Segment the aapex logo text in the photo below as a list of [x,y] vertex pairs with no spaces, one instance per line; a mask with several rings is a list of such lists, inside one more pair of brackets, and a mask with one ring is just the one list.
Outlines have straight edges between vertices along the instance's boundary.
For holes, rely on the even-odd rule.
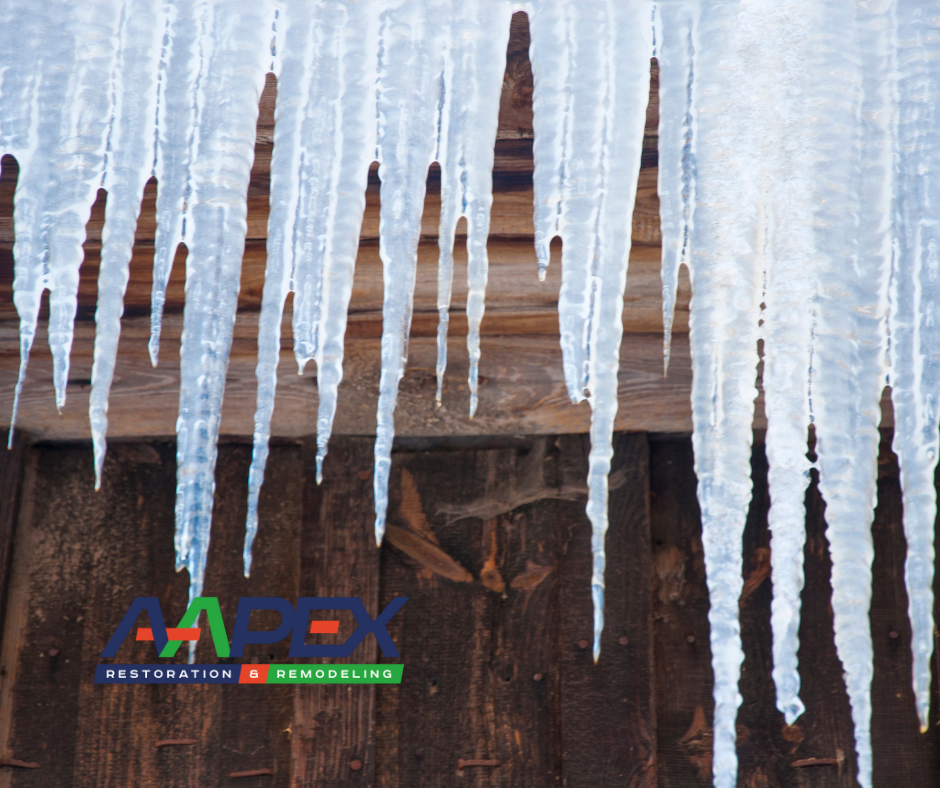
[[[203,612],[218,658],[242,658],[246,644],[273,644],[290,636],[289,658],[342,658],[350,656],[366,637],[373,635],[385,658],[399,658],[400,654],[387,629],[389,622],[407,601],[408,597],[395,597],[374,620],[359,597],[300,597],[296,607],[285,599],[274,597],[240,597],[230,642],[217,597],[196,597],[175,628],[166,627],[160,603],[156,597],[138,597],[132,603],[101,654],[101,659],[113,659],[135,626],[140,614],[146,612],[151,627],[137,627],[136,641],[153,641],[160,658],[173,658],[184,641],[199,641],[202,629],[194,626]],[[298,665],[184,665],[97,665],[95,683],[150,683],[262,683],[309,682],[400,683],[402,665],[343,665],[340,670],[297,670]],[[311,613],[320,610],[350,610],[359,626],[342,644],[306,644],[307,634],[337,634],[340,621],[311,619]],[[249,628],[251,612],[261,610],[278,612],[282,618],[274,630],[253,630]]]

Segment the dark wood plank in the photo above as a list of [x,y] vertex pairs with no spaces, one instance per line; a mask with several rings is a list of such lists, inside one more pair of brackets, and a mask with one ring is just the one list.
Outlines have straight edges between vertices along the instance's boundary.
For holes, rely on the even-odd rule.
[[11,447],[7,449],[9,434],[8,430],[0,430],[0,632],[2,632],[10,577],[13,544],[18,514],[25,456],[27,444],[23,433],[16,433]]
[[686,437],[661,437],[650,441],[650,464],[652,567],[652,605],[655,670],[657,771],[659,788],[686,788],[711,786],[712,742],[711,723],[713,708],[708,619],[708,600],[691,441]]
[[[304,508],[301,553],[301,596],[359,596],[373,619],[379,614],[379,553],[373,537],[374,518],[372,500],[373,439],[367,438],[345,438],[332,441],[324,470],[324,482],[317,486],[315,476],[316,441],[310,438],[304,442]],[[375,685],[326,685],[300,685],[294,688],[294,712],[291,735],[292,751],[292,786],[341,787],[372,786],[375,772]],[[350,611],[335,611],[340,623],[339,634],[308,636],[308,642],[343,643],[356,627]],[[376,663],[378,650],[375,638],[369,636],[348,659],[325,660],[331,663]],[[330,611],[317,611],[314,617],[326,617]]]
[[936,723],[936,702],[933,711],[932,723],[926,733],[920,735],[912,687],[911,629],[907,614],[908,601],[904,580],[906,545],[903,529],[901,492],[897,459],[890,447],[891,434],[884,433],[879,460],[878,501],[873,528],[875,555],[873,566],[873,592],[871,614],[871,627],[875,660],[875,670],[872,687],[872,716],[873,780],[875,785],[940,785],[940,728]]
[[[30,504],[25,506],[17,539],[16,579],[4,644],[4,660],[13,650],[15,683],[10,694],[10,729],[4,752],[42,765],[38,771],[3,769],[0,778],[13,785],[125,786],[130,785],[193,786],[225,784],[229,772],[269,767],[275,774],[239,782],[246,787],[289,784],[291,695],[280,687],[137,685],[93,685],[93,675],[102,649],[134,596],[158,596],[168,625],[177,623],[187,604],[187,576],[173,572],[173,496],[175,488],[175,448],[170,444],[115,444],[111,446],[101,492],[93,492],[92,455],[88,444],[34,448],[35,468],[26,478]],[[241,566],[248,446],[221,446],[214,525],[204,594],[219,597],[230,629],[238,596],[270,594],[296,598],[299,571],[300,479],[299,447],[275,446],[269,462],[271,477],[262,496],[254,573],[250,581],[242,577]],[[157,662],[152,644],[127,639],[114,662]],[[286,657],[287,643],[247,648],[245,658],[260,661]],[[206,640],[198,647],[198,660],[211,663],[219,661]],[[193,746],[155,748],[157,740],[195,739]],[[188,656],[182,648],[172,662],[184,662]]]
[[[601,657],[595,666],[592,656],[592,603],[590,591],[592,560],[589,523],[583,513],[573,526],[561,566],[559,600],[561,619],[560,665],[562,706],[563,769],[565,786],[589,788],[626,785],[647,788],[656,786],[656,731],[653,703],[653,678],[650,598],[651,566],[649,500],[649,450],[645,433],[617,435],[611,472],[610,523],[606,541],[607,556],[605,618]],[[589,446],[586,436],[568,436],[560,440],[562,456],[577,460],[566,465],[574,480],[585,476]]]
[[393,467],[390,526],[382,556],[383,602],[398,594],[412,597],[394,625],[405,668],[401,689],[382,688],[379,698],[380,741],[378,785],[407,787],[464,784],[471,786],[554,786],[562,777],[560,727],[559,616],[558,599],[561,570],[570,524],[583,522],[584,480],[570,486],[559,470],[561,452],[552,438],[464,441],[415,442],[411,451],[396,451]]
[[802,595],[799,660],[801,679],[801,698],[807,709],[791,728],[790,735],[798,746],[793,753],[794,760],[835,759],[839,765],[799,767],[799,786],[808,788],[827,787],[849,788],[857,785],[855,778],[856,765],[850,708],[843,677],[842,667],[835,649],[831,597],[829,545],[825,535],[825,504],[818,490],[815,470],[807,496],[807,541],[805,553],[805,583]]
[[767,519],[770,503],[767,474],[768,466],[763,442],[757,442],[752,453],[753,496],[744,532],[743,547],[743,568],[744,584],[740,606],[742,642],[745,657],[739,686],[743,699],[737,721],[739,768],[739,782],[746,786],[802,786],[806,776],[791,764],[801,759],[797,753],[803,737],[799,725],[787,726],[782,714],[776,709],[776,692],[772,677],[773,660],[770,618],[773,586],[770,574],[770,554],[772,543]]
[[[251,596],[283,597],[295,603],[299,594],[303,477],[301,445],[273,445],[259,502],[259,531],[254,544],[251,578],[243,577],[243,553],[248,471],[251,455],[251,446],[229,444],[220,447],[212,532],[205,584],[205,595],[218,596],[230,638],[239,598]],[[207,755],[207,771],[224,784],[227,774],[270,769],[274,774],[236,780],[241,788],[290,785],[293,688],[288,685],[226,686],[217,687],[219,700],[219,748]],[[222,662],[288,663],[289,638],[273,644],[248,644],[243,659]],[[252,616],[252,628],[274,629],[280,618],[274,611],[260,611]],[[197,662],[218,662],[210,640],[202,639],[197,654]]]

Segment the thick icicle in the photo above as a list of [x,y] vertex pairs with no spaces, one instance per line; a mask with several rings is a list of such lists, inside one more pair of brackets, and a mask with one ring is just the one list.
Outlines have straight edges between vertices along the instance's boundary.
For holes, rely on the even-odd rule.
[[826,503],[827,534],[832,560],[832,602],[837,651],[844,668],[854,724],[859,783],[864,788],[871,787],[870,700],[873,653],[867,613],[871,602],[872,522],[875,502],[881,395],[886,374],[888,280],[890,272],[890,216],[892,185],[892,131],[896,111],[891,81],[891,8],[862,4],[832,4],[818,30],[815,57],[808,65],[815,77],[818,101],[810,108],[818,122],[817,208],[816,237],[820,257],[815,304],[812,382],[812,403],[817,440],[819,488]]
[[192,191],[187,200],[189,251],[186,268],[186,298],[181,350],[180,416],[178,421],[176,531],[177,569],[188,568],[190,576],[190,600],[201,595],[212,513],[216,447],[227,366],[233,331],[246,229],[247,190],[253,158],[258,105],[270,59],[274,3],[255,0],[240,0],[221,6],[211,6],[206,22],[206,33],[199,41],[205,72],[190,100],[195,108],[195,155],[192,165]]
[[492,201],[492,175],[499,106],[512,9],[507,0],[474,0],[455,4],[445,55],[443,101],[438,158],[441,169],[441,211],[439,238],[437,373],[436,401],[440,406],[447,355],[447,331],[453,279],[453,247],[457,223],[462,216],[467,219],[468,291],[467,301],[470,405],[471,419],[477,408],[478,363],[480,356],[480,331],[488,272],[487,241]]
[[186,223],[192,221],[191,208],[195,161],[199,144],[198,107],[193,98],[203,87],[209,60],[206,48],[211,46],[211,19],[213,7],[208,0],[167,0],[166,21],[158,80],[158,103],[156,121],[154,170],[158,183],[156,207],[157,225],[154,243],[154,257],[149,351],[152,364],[157,365],[165,295],[178,245],[187,239],[189,228]]
[[742,581],[742,536],[752,490],[750,470],[759,316],[763,283],[761,235],[758,230],[764,197],[753,159],[741,152],[760,148],[767,86],[759,61],[768,36],[774,34],[763,27],[773,2],[767,0],[746,4],[701,4],[692,43],[696,56],[696,72],[692,92],[692,133],[696,170],[694,223],[690,243],[690,278],[693,294],[690,322],[690,343],[693,365],[692,405],[694,450],[710,606],[709,615],[715,702],[713,773],[716,788],[731,788],[736,782],[735,721],[741,698],[737,687],[743,657],[738,610]]
[[[537,136],[547,130],[558,139],[565,139],[564,173],[560,188],[560,222],[553,232],[550,216],[542,215],[542,204],[536,203],[535,222],[545,224],[535,241],[544,261],[552,235],[559,233],[563,238],[562,285],[559,302],[562,347],[569,393],[574,401],[587,396],[592,408],[587,513],[592,525],[594,631],[593,658],[599,658],[603,625],[605,550],[608,500],[607,479],[613,452],[612,437],[616,413],[623,302],[631,237],[631,222],[643,144],[652,46],[652,4],[643,0],[614,4],[599,2],[573,4],[555,0],[531,4],[532,59],[536,93],[542,97],[569,94],[563,116],[537,99],[534,122]],[[538,194],[553,194],[555,173],[552,168],[538,166],[533,180]],[[556,68],[555,60],[567,64],[563,73]],[[564,74],[565,83],[553,82]]]
[[108,135],[104,187],[108,192],[98,282],[98,297],[95,344],[89,412],[94,450],[96,489],[100,487],[102,470],[106,449],[108,398],[114,371],[123,311],[123,300],[128,280],[136,226],[144,188],[153,170],[154,136],[160,44],[165,25],[162,6],[149,0],[125,0],[122,11],[119,52],[112,79],[113,115]]
[[901,0],[897,7],[897,45],[899,114],[894,216],[894,261],[891,292],[890,347],[890,378],[895,419],[893,448],[899,460],[903,498],[903,519],[907,545],[906,580],[912,636],[914,694],[922,731],[927,731],[930,700],[930,662],[934,647],[934,526],[936,518],[935,472],[940,448],[940,327],[937,313],[940,309],[940,230],[937,213],[940,208],[940,142],[937,131],[940,120],[940,25],[936,14],[915,0]]
[[656,4],[656,55],[659,67],[658,189],[662,243],[662,281],[664,337],[664,376],[668,370],[671,353],[671,338],[678,285],[679,270],[682,264],[688,265],[688,246],[691,235],[692,207],[694,203],[695,165],[692,132],[691,99],[695,69],[694,30],[697,5],[686,0],[660,0]]
[[763,112],[764,126],[752,152],[760,161],[761,202],[757,219],[765,279],[762,337],[764,352],[763,380],[767,426],[765,444],[768,460],[768,478],[771,506],[767,517],[772,534],[771,561],[773,576],[772,626],[773,630],[773,675],[777,691],[777,706],[791,725],[805,709],[799,697],[800,680],[797,661],[805,534],[805,498],[810,466],[807,456],[807,433],[810,421],[809,380],[812,321],[805,315],[814,295],[813,270],[817,262],[813,231],[813,154],[811,124],[805,108],[813,77],[805,65],[809,57],[806,46],[819,22],[816,0],[791,0],[770,5],[761,23],[770,34],[762,47],[765,92],[761,103],[774,108],[772,113]]
[[384,533],[398,385],[404,373],[412,313],[418,245],[428,169],[437,148],[441,112],[444,52],[452,4],[446,0],[407,0],[382,12],[380,19],[380,51],[377,104],[378,117],[377,154],[381,182],[380,247],[384,279],[383,328],[374,476],[376,542],[380,544]]
[[[20,317],[21,363],[14,403],[14,418],[33,338],[43,289],[50,289],[48,337],[53,359],[53,376],[58,410],[64,407],[78,288],[86,225],[102,179],[107,132],[111,111],[111,79],[117,47],[117,26],[121,13],[120,0],[100,0],[77,7],[70,3],[58,3],[44,10],[34,38],[26,34],[23,44],[32,48],[19,54],[37,72],[32,80],[15,70],[5,79],[13,95],[29,94],[30,119],[13,119],[13,133],[26,134],[18,140],[25,145],[15,201],[14,223],[16,229],[14,299]],[[26,6],[19,10],[20,19],[36,14]],[[10,53],[17,58],[15,42]]]
[[257,529],[257,504],[267,456],[280,347],[280,333],[286,295],[294,283],[294,346],[300,372],[309,360],[316,359],[319,402],[317,426],[317,476],[319,481],[336,408],[338,387],[341,380],[345,330],[369,169],[375,150],[375,82],[379,2],[358,3],[336,0],[311,6],[287,5],[278,21],[283,37],[271,179],[271,207],[265,288],[259,325],[258,390],[253,456],[249,479],[249,497],[244,558],[246,574],[250,567],[252,542]]

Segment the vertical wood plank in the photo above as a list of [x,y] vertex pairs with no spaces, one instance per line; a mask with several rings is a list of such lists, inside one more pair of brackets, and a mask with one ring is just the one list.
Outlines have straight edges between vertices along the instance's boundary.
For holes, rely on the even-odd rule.
[[[212,533],[205,583],[205,595],[218,596],[230,638],[240,596],[274,596],[296,602],[299,592],[303,481],[302,450],[300,445],[272,446],[259,502],[259,530],[254,544],[251,577],[243,577],[244,526],[247,509],[247,480],[252,448],[246,445],[222,445],[220,449]],[[237,778],[240,788],[286,787],[290,784],[292,703],[293,689],[290,685],[223,685],[216,688],[219,700],[219,747],[206,756],[211,763],[206,769],[224,783],[229,774],[270,769],[271,775]],[[222,662],[287,663],[290,638],[271,644],[248,644],[242,659]],[[260,612],[252,616],[252,628],[273,629],[280,623],[276,612]],[[200,662],[218,662],[210,639],[201,639],[196,659]]]
[[[301,549],[301,596],[359,596],[372,618],[378,616],[379,552],[375,545],[372,487],[373,439],[366,438],[342,438],[332,441],[321,486],[315,480],[316,439],[304,441],[304,507]],[[292,785],[322,788],[372,786],[375,773],[375,685],[323,685],[295,686],[292,732]],[[341,621],[338,635],[308,635],[308,642],[343,643],[356,628],[350,611],[337,611],[336,616]],[[327,661],[339,663],[375,663],[377,655],[376,639],[368,636],[350,658]],[[314,617],[327,617],[331,611],[315,611]]]
[[920,735],[912,685],[911,629],[907,614],[908,601],[904,579],[906,544],[903,529],[901,492],[897,459],[890,447],[890,434],[884,434],[879,461],[878,503],[873,528],[875,549],[871,625],[875,662],[872,696],[873,781],[875,785],[940,785],[940,728],[936,723],[936,702],[933,711],[933,723],[926,733]]
[[687,437],[665,437],[650,440],[650,514],[652,549],[652,576],[651,585],[655,671],[657,774],[659,788],[705,788],[711,785],[712,752],[713,676],[710,661],[707,591],[691,440]]
[[[649,450],[645,433],[617,435],[610,480],[609,527],[606,539],[605,622],[599,662],[594,664],[592,655],[593,611],[590,587],[592,564],[590,525],[583,513],[572,529],[562,562],[560,579],[562,728],[565,786],[595,788],[624,785],[653,788],[656,784],[656,736],[653,700],[653,676],[650,595],[651,569],[649,499]],[[562,455],[577,457],[571,472],[583,478],[589,444],[584,435],[561,438]]]
[[560,565],[570,523],[583,518],[583,476],[577,489],[566,486],[559,472],[559,452],[550,438],[493,441],[489,446],[456,442],[394,455],[390,525],[382,555],[383,603],[395,595],[408,595],[411,599],[393,623],[405,667],[401,688],[382,687],[379,697],[381,727],[378,785],[407,787],[459,784],[470,786],[544,786],[558,784],[561,774],[558,641],[560,621],[557,601]]
[[0,632],[2,632],[7,600],[14,537],[15,533],[26,449],[26,441],[22,433],[15,433],[13,443],[10,449],[6,448],[9,434],[9,430],[0,430]]
[[[10,748],[16,757],[41,763],[41,770],[3,770],[0,777],[13,785],[124,786],[128,785],[193,786],[224,784],[232,771],[268,767],[274,774],[238,781],[245,788],[289,784],[290,693],[279,687],[140,685],[96,685],[92,683],[101,650],[135,596],[158,596],[168,625],[178,621],[187,605],[187,575],[173,570],[174,447],[170,444],[115,444],[109,453],[102,491],[94,493],[90,446],[37,446],[29,506],[25,506],[17,540],[17,575],[25,610],[16,656],[18,675],[13,694]],[[274,447],[269,463],[269,481],[262,496],[254,575],[249,581],[241,576],[245,486],[250,449],[241,445],[220,447],[216,505],[205,592],[219,597],[230,629],[238,596],[268,594],[296,597],[299,570],[300,490],[299,447]],[[114,662],[157,663],[153,645],[128,638]],[[246,658],[261,661],[286,655],[287,643],[246,649]],[[207,638],[197,649],[200,662],[219,662]],[[156,748],[156,742],[167,739],[195,739],[194,745]],[[186,650],[182,648],[172,663],[186,662]]]
[[843,676],[842,665],[836,653],[831,602],[831,564],[828,541],[825,535],[825,505],[817,486],[815,470],[807,497],[807,541],[805,553],[805,577],[800,632],[799,666],[801,678],[801,694],[806,710],[792,728],[791,735],[799,745],[794,754],[794,760],[835,759],[840,765],[797,767],[799,781],[795,783],[803,788],[831,787],[854,788],[856,765],[850,708]]

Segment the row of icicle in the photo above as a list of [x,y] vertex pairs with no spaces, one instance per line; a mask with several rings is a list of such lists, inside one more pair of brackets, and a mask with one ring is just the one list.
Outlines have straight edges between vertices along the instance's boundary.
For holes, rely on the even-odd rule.
[[380,249],[385,286],[374,482],[377,540],[383,536],[398,384],[405,369],[426,176],[432,161],[441,167],[438,366],[438,401],[445,367],[456,226],[466,218],[471,417],[476,407],[496,131],[511,13],[529,14],[534,92],[535,245],[542,278],[554,236],[564,239],[559,314],[565,378],[572,402],[588,399],[592,409],[588,515],[592,525],[596,660],[603,626],[604,541],[630,231],[644,132],[651,55],[660,65],[659,192],[661,202],[666,363],[680,266],[688,265],[694,296],[690,319],[694,445],[708,582],[715,689],[714,782],[720,788],[736,783],[735,724],[742,653],[738,618],[744,522],[751,496],[750,462],[758,343],[762,342],[772,533],[774,672],[779,707],[790,723],[802,712],[797,665],[809,425],[813,423],[831,553],[835,635],[853,710],[860,784],[871,785],[871,536],[882,387],[891,382],[903,493],[915,697],[922,726],[927,726],[933,629],[933,541],[940,385],[940,332],[934,315],[940,281],[940,2],[911,0],[834,3],[817,0],[535,0],[522,4],[501,0],[86,0],[50,0],[40,14],[31,0],[8,0],[0,10],[0,152],[18,158],[14,298],[21,322],[19,400],[43,291],[48,288],[56,405],[64,406],[85,228],[98,188],[107,189],[90,412],[98,484],[104,459],[107,410],[136,224],[145,183],[158,178],[150,356],[156,364],[165,291],[178,245],[188,246],[178,426],[177,567],[189,569],[192,596],[201,595],[210,528],[220,411],[236,310],[259,96],[269,70],[278,80],[266,275],[259,326],[258,394],[245,552],[247,574],[268,447],[285,301],[293,292],[293,338],[298,367],[315,360],[318,386],[317,473],[321,475],[342,376],[344,337],[370,164],[378,160],[381,185]]

